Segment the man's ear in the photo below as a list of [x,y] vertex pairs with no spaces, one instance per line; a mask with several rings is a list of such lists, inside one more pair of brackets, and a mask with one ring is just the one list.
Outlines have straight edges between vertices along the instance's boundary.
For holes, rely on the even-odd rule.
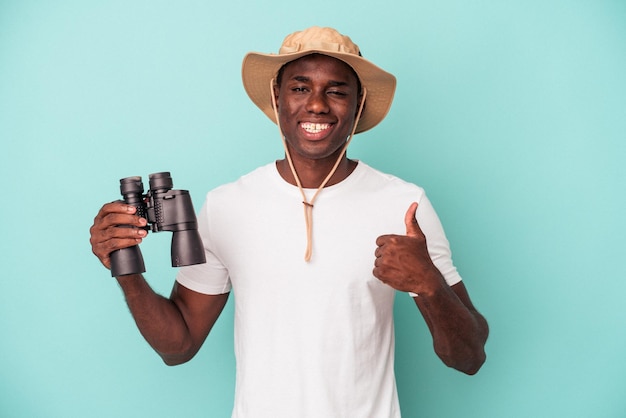
[[276,82],[273,82],[272,87],[272,93],[274,97],[274,101],[272,101],[272,105],[274,106],[274,103],[278,108],[278,103],[280,88]]
[[[362,92],[361,92],[358,97],[357,106],[355,114],[355,118],[358,115],[359,111],[359,109],[363,100],[365,100],[365,97]],[[367,104],[366,100],[363,104],[363,107],[362,112],[366,110],[365,109]],[[361,114],[362,116],[362,113]]]

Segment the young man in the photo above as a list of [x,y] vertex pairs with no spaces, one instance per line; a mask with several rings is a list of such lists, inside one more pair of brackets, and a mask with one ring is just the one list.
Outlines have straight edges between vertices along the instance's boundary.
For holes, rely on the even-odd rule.
[[[169,299],[155,294],[140,274],[117,277],[140,331],[168,365],[186,362],[196,354],[221,312],[232,289],[236,295],[235,306],[236,393],[233,417],[400,417],[394,373],[393,301],[397,291],[411,293],[432,334],[435,350],[444,363],[470,375],[477,372],[485,360],[484,346],[489,332],[486,321],[475,309],[451,259],[449,246],[437,216],[421,188],[347,158],[345,150],[353,135],[376,126],[387,114],[395,91],[395,77],[362,58],[354,42],[332,29],[315,27],[287,36],[278,54],[248,54],[243,61],[243,83],[251,99],[277,124],[285,149],[285,158],[261,167],[231,184],[210,191],[199,215],[199,225],[208,263],[181,268]],[[145,235],[145,220],[135,216],[135,209],[119,202],[105,205],[96,217],[90,233],[93,250],[105,266],[110,268],[110,252],[139,243]]]

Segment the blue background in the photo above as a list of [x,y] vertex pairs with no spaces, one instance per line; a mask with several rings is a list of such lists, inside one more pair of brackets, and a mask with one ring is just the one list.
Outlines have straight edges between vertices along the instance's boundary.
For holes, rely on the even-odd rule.
[[[428,331],[409,296],[397,295],[397,377],[405,417],[626,417],[626,311],[622,302],[624,290],[626,147],[626,1],[457,1],[391,0],[380,2],[322,0],[312,3],[265,0],[261,2],[0,0],[0,178],[2,182],[0,261],[0,417],[229,417],[233,397],[232,300],[196,359],[175,369],[164,366],[138,333],[117,285],[90,252],[88,229],[101,204],[118,198],[118,178],[171,170],[176,188],[190,189],[198,209],[207,191],[283,155],[276,128],[248,99],[241,85],[240,64],[246,51],[275,52],[286,34],[313,25],[332,26],[351,36],[366,57],[398,76],[398,92],[390,114],[380,126],[355,138],[348,155],[425,187],[445,226],[457,264],[474,301],[491,323],[487,364],[472,378],[446,368],[434,355]],[[150,283],[160,292],[169,293],[175,272],[169,265],[169,234],[154,234],[142,244]]]

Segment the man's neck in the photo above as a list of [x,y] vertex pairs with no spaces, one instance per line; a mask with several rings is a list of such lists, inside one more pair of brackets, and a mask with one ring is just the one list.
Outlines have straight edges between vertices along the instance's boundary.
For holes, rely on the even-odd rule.
[[[303,188],[316,189],[321,185],[331,171],[335,162],[331,159],[329,160],[310,160],[304,161],[300,160],[294,161],[294,166],[300,181]],[[354,170],[357,167],[358,163],[343,156],[337,168],[325,186],[331,186],[339,183],[347,178]],[[290,167],[287,158],[276,161],[276,166],[279,173],[284,180],[293,185],[297,184]]]

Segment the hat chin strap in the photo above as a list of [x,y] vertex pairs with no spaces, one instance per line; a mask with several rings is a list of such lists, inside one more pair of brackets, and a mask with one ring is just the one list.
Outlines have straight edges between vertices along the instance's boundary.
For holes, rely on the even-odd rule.
[[276,99],[273,92],[275,79],[273,77],[270,81],[270,90],[275,118],[286,155],[290,168],[303,199],[304,213],[306,226],[307,246],[304,258],[306,262],[310,262],[312,255],[312,213],[315,201],[321,191],[325,186],[336,171],[354,135],[363,110],[367,91],[364,86],[362,97],[352,130],[337,159],[333,167],[330,172],[318,188],[312,198],[308,200],[294,165],[279,121]]

